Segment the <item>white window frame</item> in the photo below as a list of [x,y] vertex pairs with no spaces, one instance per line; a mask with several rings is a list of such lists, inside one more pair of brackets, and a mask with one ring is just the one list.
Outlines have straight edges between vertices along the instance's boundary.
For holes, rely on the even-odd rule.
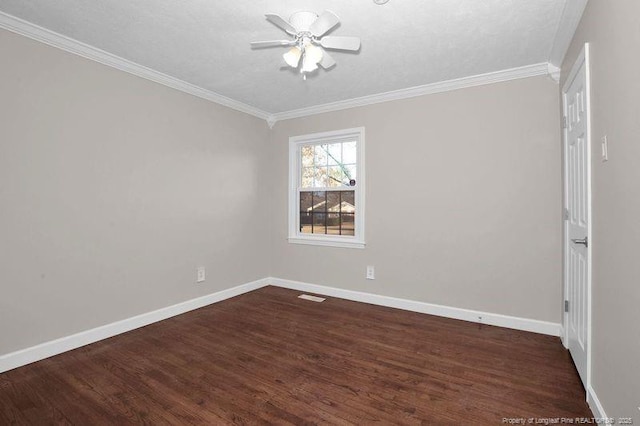
[[[289,230],[288,240],[290,243],[361,249],[365,248],[365,160],[365,131],[364,127],[355,128],[290,137],[289,142]],[[354,198],[356,206],[354,222],[355,229],[354,236],[311,234],[301,233],[299,224],[300,218],[299,198],[301,179],[301,145],[315,145],[325,143],[333,143],[354,140],[357,144],[357,175]],[[318,191],[335,191],[337,188],[312,188]]]

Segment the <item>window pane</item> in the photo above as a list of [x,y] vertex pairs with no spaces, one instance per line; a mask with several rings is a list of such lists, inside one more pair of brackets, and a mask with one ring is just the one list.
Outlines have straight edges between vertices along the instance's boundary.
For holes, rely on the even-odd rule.
[[302,153],[301,151],[302,159],[302,163],[303,167],[309,167],[313,166],[314,155],[314,151],[313,146],[309,145],[307,145],[302,147]]
[[314,146],[315,150],[315,157],[314,162],[316,167],[322,166],[326,166],[327,164],[327,149],[328,151],[327,145],[316,145]]
[[313,186],[317,188],[324,188],[329,186],[328,177],[328,167],[315,167],[314,170],[314,182]]
[[313,192],[312,208],[314,212],[326,212],[327,207],[326,192],[320,191],[315,191],[317,192]]
[[356,165],[346,165],[343,167],[344,175],[344,183],[346,186],[350,186],[350,180],[354,179],[357,183],[357,170]]
[[342,191],[332,191],[327,193],[327,211],[331,212],[335,212],[340,213],[341,195]]
[[341,213],[341,235],[355,236],[354,216],[354,213]]
[[304,191],[300,193],[300,212],[309,212],[311,211],[312,203],[312,192]]
[[299,214],[300,222],[300,233],[355,236],[355,191],[351,190],[345,191],[300,191],[300,209]]
[[309,168],[303,168],[302,171],[302,175],[301,186],[302,188],[306,188],[313,187],[314,181],[314,173],[315,169],[311,167],[307,167]]
[[342,196],[341,209],[341,213],[355,213],[356,206],[355,205],[355,191],[341,191]]
[[344,182],[344,174],[341,166],[332,166],[328,168],[328,187],[336,187],[343,186]]
[[355,236],[355,213],[356,209],[355,200],[355,191],[343,191],[342,194],[341,211],[340,209],[341,217],[341,235]]
[[340,142],[339,143],[312,145],[306,145],[301,147],[301,161],[302,165],[300,179],[300,184],[302,188],[324,188],[328,187],[335,188],[343,186],[350,186],[351,180],[355,180],[357,169],[356,164],[357,142]]
[[326,213],[318,213],[314,212],[313,214],[313,218],[312,231],[314,234],[326,234]]
[[300,232],[305,233],[311,233],[311,228],[312,216],[311,212],[312,208],[312,192],[300,192],[300,205],[299,212],[300,222],[299,220],[300,228]]
[[303,233],[312,233],[312,228],[311,221],[312,217],[311,214],[305,214],[301,213],[300,216],[300,232]]
[[343,151],[342,162],[344,164],[357,164],[357,151],[356,142],[346,142],[342,144]]
[[338,165],[342,163],[342,144],[340,143],[328,144],[328,165]]
[[341,235],[340,228],[340,214],[338,213],[329,213],[327,216],[327,234],[332,235]]

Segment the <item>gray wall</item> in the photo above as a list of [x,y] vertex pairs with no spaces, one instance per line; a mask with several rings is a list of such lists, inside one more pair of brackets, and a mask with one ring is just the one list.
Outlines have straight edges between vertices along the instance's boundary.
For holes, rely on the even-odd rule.
[[[634,0],[601,1],[593,0],[588,3],[586,11],[563,64],[563,84],[585,42],[591,43],[592,86],[592,105],[593,261],[592,385],[609,417],[633,417],[636,424],[640,423],[640,264],[635,257],[640,246],[640,112],[638,105],[640,97],[640,23],[640,3]],[[609,162],[603,163],[600,156],[600,138],[607,134],[609,141]]]
[[[9,33],[0,31],[0,47],[6,59],[0,71],[0,91],[9,102],[1,102],[2,136],[0,143],[0,222],[3,226],[0,313],[0,353],[6,353],[270,275],[341,288],[560,323],[561,283],[561,166],[557,85],[543,76],[279,122],[271,133],[262,121]],[[367,248],[363,250],[294,245],[287,243],[287,153],[289,136],[359,126],[366,127],[367,197]],[[193,283],[196,265],[208,267],[208,281],[200,286]],[[376,281],[364,280],[365,265],[376,265]]]
[[[558,85],[546,77],[537,77],[278,122],[271,134],[272,160],[273,249],[272,276],[346,289],[553,322],[561,322],[560,306],[562,297],[561,238],[561,152]],[[287,198],[288,140],[291,136],[359,126],[366,127],[366,250],[296,245],[287,243]],[[365,265],[376,266],[376,281],[365,281]]]
[[[268,129],[264,121],[92,62],[0,29],[0,92],[2,99],[0,103],[0,354],[2,354],[268,276],[266,201],[263,176],[267,173]],[[207,266],[207,282],[195,285],[195,267]]]

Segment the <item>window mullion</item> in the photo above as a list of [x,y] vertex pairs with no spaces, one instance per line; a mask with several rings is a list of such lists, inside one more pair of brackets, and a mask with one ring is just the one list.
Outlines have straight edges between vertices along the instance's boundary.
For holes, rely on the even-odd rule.
[[343,193],[341,192],[340,191],[339,204],[339,211],[338,215],[339,227],[339,235],[342,235],[342,197]]
[[346,186],[342,187],[299,187],[298,189],[299,191],[308,192],[334,192],[357,191],[356,186],[350,187],[352,186]]
[[325,196],[324,213],[324,220],[325,230],[324,234],[327,235],[328,233],[328,192],[326,191],[324,192]]

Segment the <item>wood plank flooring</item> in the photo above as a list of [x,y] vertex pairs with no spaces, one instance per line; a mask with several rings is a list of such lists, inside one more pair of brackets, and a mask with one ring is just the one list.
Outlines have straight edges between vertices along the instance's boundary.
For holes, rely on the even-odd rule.
[[320,303],[298,299],[299,292],[269,286],[256,291],[17,369],[0,374],[0,424],[68,424],[85,425],[108,424],[374,424],[503,424],[503,418],[592,417],[574,366],[558,338],[430,316],[332,298]]

